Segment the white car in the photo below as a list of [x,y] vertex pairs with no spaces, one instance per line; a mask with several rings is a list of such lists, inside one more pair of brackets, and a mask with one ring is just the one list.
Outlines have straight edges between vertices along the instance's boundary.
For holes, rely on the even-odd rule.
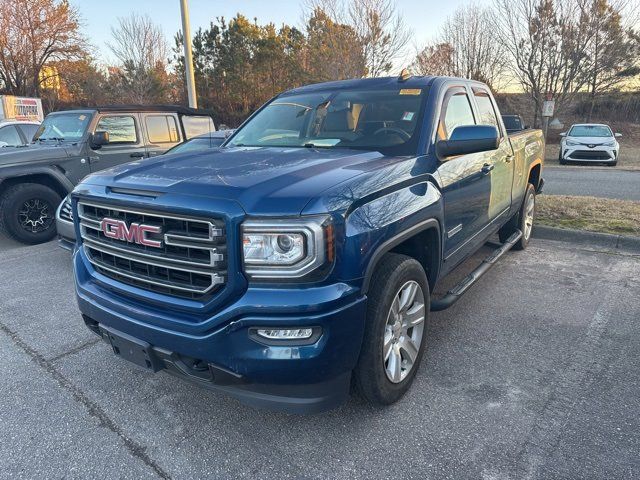
[[609,126],[604,124],[573,124],[568,132],[559,134],[562,136],[559,157],[559,164],[565,164],[571,161],[605,163],[611,166],[616,166],[619,153],[619,142],[615,139],[622,136],[618,133],[614,134]]
[[10,120],[2,120],[0,123],[0,148],[23,146],[31,142],[40,125],[38,122]]

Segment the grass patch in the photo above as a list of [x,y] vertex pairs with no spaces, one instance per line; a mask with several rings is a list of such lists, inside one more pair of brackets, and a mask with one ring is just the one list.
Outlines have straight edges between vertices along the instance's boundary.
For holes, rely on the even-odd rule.
[[541,195],[536,198],[536,223],[549,226],[615,234],[640,236],[640,202],[592,197],[552,195]]

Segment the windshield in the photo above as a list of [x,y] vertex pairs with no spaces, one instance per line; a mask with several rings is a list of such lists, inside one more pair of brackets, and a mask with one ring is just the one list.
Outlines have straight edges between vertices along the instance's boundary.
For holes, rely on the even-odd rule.
[[609,137],[613,136],[613,135],[609,127],[605,126],[587,125],[583,125],[581,126],[573,126],[570,131],[568,136],[575,137]]
[[255,115],[225,146],[347,148],[383,151],[390,154],[405,155],[415,153],[417,146],[417,128],[423,107],[424,89],[388,89],[384,90],[362,90],[324,91],[316,93],[279,96]]
[[202,150],[205,150],[209,148],[214,148],[220,146],[224,142],[225,138],[223,137],[214,137],[210,138],[195,138],[182,143],[174,147],[165,153],[177,153],[190,152]]
[[47,140],[60,140],[77,141],[81,139],[85,132],[91,117],[89,113],[79,113],[69,113],[50,115],[46,117],[33,138],[34,141],[38,140],[42,141]]

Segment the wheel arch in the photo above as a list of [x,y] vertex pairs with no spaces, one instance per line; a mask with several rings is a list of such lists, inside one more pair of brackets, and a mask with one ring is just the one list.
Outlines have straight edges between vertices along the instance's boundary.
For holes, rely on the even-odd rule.
[[43,185],[48,187],[58,193],[62,199],[73,189],[73,186],[69,180],[61,174],[57,175],[50,171],[35,171],[37,172],[22,173],[0,179],[0,196],[9,188],[15,185],[27,183],[34,183]]
[[375,250],[367,267],[363,281],[362,290],[364,294],[368,292],[373,274],[384,255],[388,253],[400,253],[415,259],[422,265],[426,273],[430,288],[432,291],[438,277],[442,258],[441,229],[439,221],[433,217],[419,223],[397,235],[387,240]]

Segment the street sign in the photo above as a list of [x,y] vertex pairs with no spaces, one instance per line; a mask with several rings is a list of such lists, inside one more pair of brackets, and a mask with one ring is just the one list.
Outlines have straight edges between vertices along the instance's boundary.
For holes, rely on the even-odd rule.
[[552,117],[554,113],[555,104],[555,100],[547,100],[543,102],[542,112],[542,116],[545,117]]

